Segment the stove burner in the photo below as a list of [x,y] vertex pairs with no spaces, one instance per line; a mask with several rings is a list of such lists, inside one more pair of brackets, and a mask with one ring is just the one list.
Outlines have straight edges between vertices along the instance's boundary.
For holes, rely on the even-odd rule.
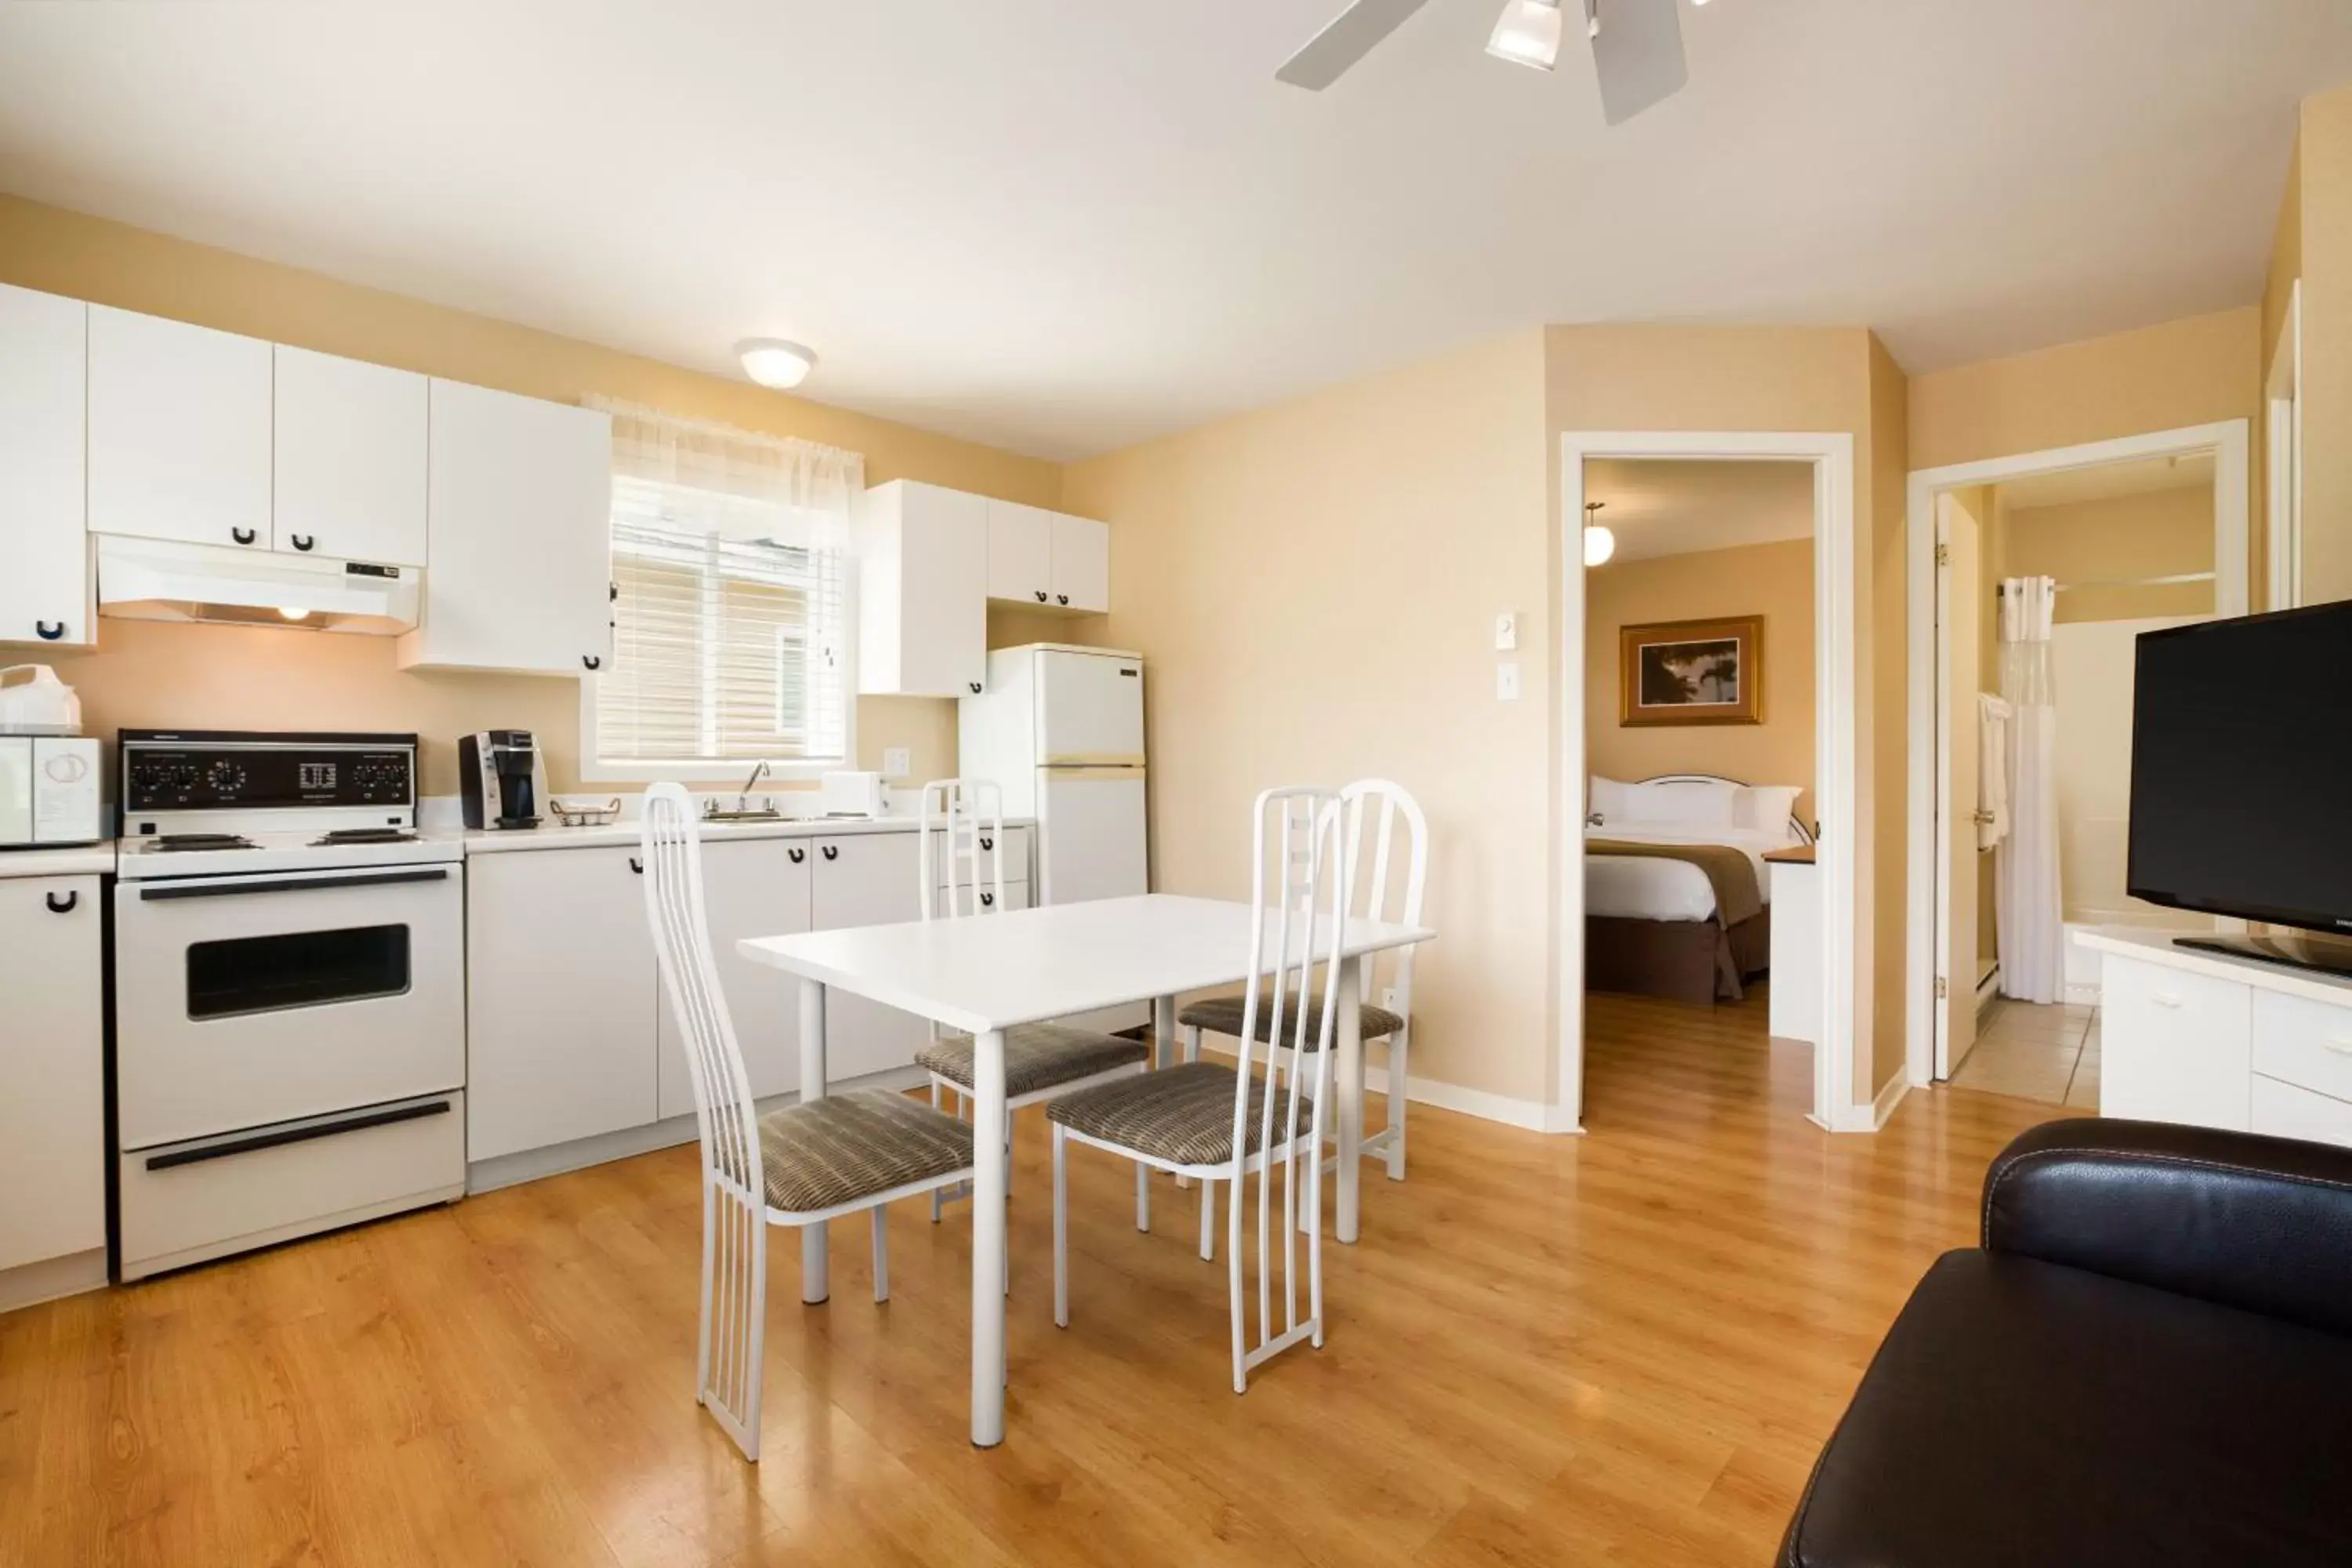
[[251,848],[256,847],[252,840],[239,835],[212,833],[208,834],[175,834],[160,836],[149,841],[149,852],[183,852]]
[[311,842],[313,847],[330,847],[416,842],[417,834],[404,828],[385,826],[332,830]]

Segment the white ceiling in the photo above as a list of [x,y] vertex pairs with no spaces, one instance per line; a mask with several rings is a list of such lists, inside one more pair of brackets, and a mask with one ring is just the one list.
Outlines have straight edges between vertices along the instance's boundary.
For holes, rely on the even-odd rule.
[[1811,537],[1813,531],[1813,465],[1805,462],[1645,459],[1591,459],[1585,466],[1586,500],[1605,502],[1595,520],[1611,529],[1617,543],[1612,561],[1631,561]]
[[2245,302],[2258,295],[2299,97],[2352,76],[2352,6],[2340,0],[1723,0],[1683,11],[1691,87],[1624,127],[1603,128],[1587,58],[1572,41],[1549,78],[1483,56],[1496,0],[1436,0],[1324,94],[1276,84],[1272,70],[1338,9],[1341,0],[677,0],[425,1],[404,5],[0,5],[0,189],[705,369],[731,369],[730,344],[761,333],[809,342],[824,355],[810,396],[1052,457],[1088,454],[1497,332],[1543,322],[1645,320],[1871,324],[1913,372]]
[[2067,470],[2004,482],[1997,487],[2000,500],[2013,510],[2071,504],[2178,489],[2210,489],[2214,482],[2215,460],[2210,454],[2175,458],[2154,458]]

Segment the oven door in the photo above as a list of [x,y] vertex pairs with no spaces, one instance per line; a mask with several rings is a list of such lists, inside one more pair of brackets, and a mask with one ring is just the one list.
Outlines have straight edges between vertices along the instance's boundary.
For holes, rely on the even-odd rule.
[[461,1088],[465,1079],[462,866],[443,864],[117,882],[116,896],[117,1090],[120,1148],[126,1151]]

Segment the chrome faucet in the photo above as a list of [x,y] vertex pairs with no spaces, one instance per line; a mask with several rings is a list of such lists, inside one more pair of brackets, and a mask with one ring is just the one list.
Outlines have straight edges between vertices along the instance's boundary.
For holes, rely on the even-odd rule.
[[751,790],[761,778],[769,775],[772,771],[771,762],[764,758],[757,762],[739,795],[738,813],[746,813],[750,812],[749,798]]

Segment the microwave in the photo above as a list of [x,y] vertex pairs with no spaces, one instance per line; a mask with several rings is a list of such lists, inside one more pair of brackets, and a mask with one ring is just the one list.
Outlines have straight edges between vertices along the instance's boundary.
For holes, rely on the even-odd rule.
[[0,735],[0,848],[92,844],[106,837],[101,826],[100,741],[94,737]]

